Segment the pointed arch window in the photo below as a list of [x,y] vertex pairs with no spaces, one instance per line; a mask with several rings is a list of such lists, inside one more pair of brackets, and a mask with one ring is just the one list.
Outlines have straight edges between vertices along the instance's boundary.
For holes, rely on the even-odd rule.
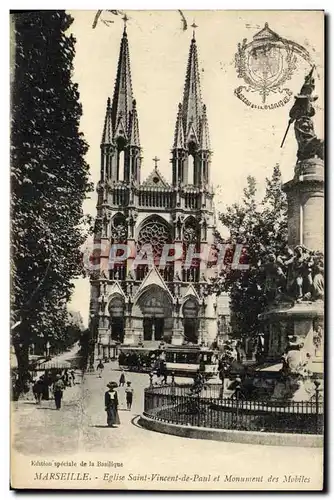
[[194,185],[196,180],[195,171],[195,159],[193,154],[189,154],[188,159],[188,184],[190,184]]
[[125,167],[124,154],[124,150],[118,150],[118,180],[120,181],[124,181],[124,171]]

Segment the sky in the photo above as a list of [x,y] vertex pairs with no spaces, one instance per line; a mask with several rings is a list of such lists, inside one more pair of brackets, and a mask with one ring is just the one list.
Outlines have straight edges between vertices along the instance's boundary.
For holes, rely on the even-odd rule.
[[[178,104],[182,100],[187,61],[192,32],[191,23],[197,23],[196,34],[203,101],[206,105],[213,153],[211,167],[211,182],[216,190],[215,206],[219,210],[241,199],[248,174],[257,178],[259,198],[264,194],[265,177],[270,177],[275,164],[279,162],[284,182],[292,179],[297,146],[292,126],[283,148],[279,148],[288,122],[288,114],[294,98],[283,107],[269,110],[252,109],[234,95],[234,90],[245,82],[237,76],[234,59],[238,44],[246,37],[248,43],[268,22],[270,28],[282,37],[297,43],[307,49],[316,68],[316,92],[319,97],[316,104],[315,129],[319,137],[323,137],[324,106],[323,101],[324,50],[323,15],[320,11],[183,11],[188,23],[188,29],[183,32],[181,17],[177,10],[165,11],[125,11],[129,19],[127,25],[134,97],[137,102],[141,143],[143,150],[142,181],[148,176],[154,165],[153,159],[156,155],[160,158],[159,169],[167,180],[171,180],[170,150],[172,145]],[[95,30],[92,26],[96,11],[78,11],[69,11],[75,20],[70,28],[77,41],[73,80],[78,83],[83,112],[81,128],[89,145],[87,157],[94,186],[98,182],[100,169],[100,143],[107,101],[113,94],[123,24],[122,17],[103,12]],[[89,300],[89,280],[80,279],[75,282],[75,290],[70,307],[80,312],[86,325],[88,320]],[[295,94],[299,92],[305,76],[310,69],[310,64],[299,56],[292,78],[283,85]],[[95,216],[96,194],[94,191],[84,205],[85,212]],[[251,102],[260,103],[257,92],[245,94]],[[271,96],[269,102],[276,102],[282,97],[278,94]],[[112,22],[106,25],[102,20]]]

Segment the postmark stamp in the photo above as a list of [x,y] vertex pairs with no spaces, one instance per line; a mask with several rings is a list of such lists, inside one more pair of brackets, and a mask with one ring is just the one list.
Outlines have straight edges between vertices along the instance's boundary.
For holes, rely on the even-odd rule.
[[238,49],[235,55],[235,64],[238,78],[244,79],[245,85],[240,85],[234,90],[234,94],[247,105],[254,109],[267,110],[274,109],[283,106],[289,102],[294,93],[286,86],[286,82],[290,80],[297,67],[299,56],[311,64],[310,56],[307,50],[303,47],[295,42],[285,39],[270,29],[266,22],[264,28],[254,35],[252,42],[247,42],[246,37],[242,42],[238,44]]

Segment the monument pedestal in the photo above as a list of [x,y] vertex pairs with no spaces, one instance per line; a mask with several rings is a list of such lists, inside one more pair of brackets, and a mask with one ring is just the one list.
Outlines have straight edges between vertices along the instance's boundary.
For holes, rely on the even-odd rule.
[[[311,158],[297,162],[294,178],[284,185],[288,203],[288,245],[294,253],[284,260],[277,261],[277,266],[283,266],[286,279],[286,294],[292,296],[284,298],[278,291],[276,299],[259,318],[263,321],[265,333],[265,359],[274,364],[260,371],[263,378],[271,386],[273,399],[281,400],[306,401],[314,396],[315,387],[312,379],[323,379],[323,324],[324,320],[323,283],[323,265],[317,261],[315,255],[323,253],[324,243],[324,166],[323,159]],[[281,372],[283,354],[286,354],[284,374]]]
[[259,317],[264,323],[267,339],[266,360],[280,362],[282,355],[288,345],[288,336],[296,335],[303,343],[302,351],[309,356],[310,364],[310,370],[321,377],[323,372],[323,340],[322,336],[324,317],[324,306],[323,301],[317,301],[313,302],[304,302],[287,305],[281,304],[268,310]]
[[322,159],[315,158],[298,162],[295,167],[295,174],[292,180],[284,184],[283,188],[287,195],[288,207],[288,245],[294,247],[297,245],[303,245],[310,250],[323,251],[324,247],[324,163]]

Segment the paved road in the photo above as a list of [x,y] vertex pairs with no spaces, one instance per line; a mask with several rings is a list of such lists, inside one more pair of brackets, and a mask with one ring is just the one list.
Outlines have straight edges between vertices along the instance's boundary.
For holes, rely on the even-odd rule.
[[81,383],[65,391],[63,408],[59,411],[55,410],[53,401],[43,401],[39,408],[31,401],[13,402],[13,417],[14,447],[24,456],[32,455],[40,460],[46,457],[70,459],[73,454],[91,453],[103,460],[122,462],[127,469],[139,474],[148,470],[161,472],[178,473],[198,472],[202,474],[239,474],[258,475],[267,468],[273,475],[296,474],[300,475],[311,474],[314,479],[321,474],[322,464],[322,453],[320,449],[239,444],[181,438],[148,431],[138,426],[137,419],[143,408],[143,388],[148,385],[149,378],[147,374],[127,374],[127,378],[131,380],[134,390],[134,402],[131,412],[125,410],[125,397],[123,388],[118,388],[120,404],[119,410],[121,425],[114,429],[106,427],[106,414],[104,410],[104,394],[107,382],[113,380],[118,381],[120,372],[115,369],[115,364],[106,364],[101,379],[95,374],[87,374]]

